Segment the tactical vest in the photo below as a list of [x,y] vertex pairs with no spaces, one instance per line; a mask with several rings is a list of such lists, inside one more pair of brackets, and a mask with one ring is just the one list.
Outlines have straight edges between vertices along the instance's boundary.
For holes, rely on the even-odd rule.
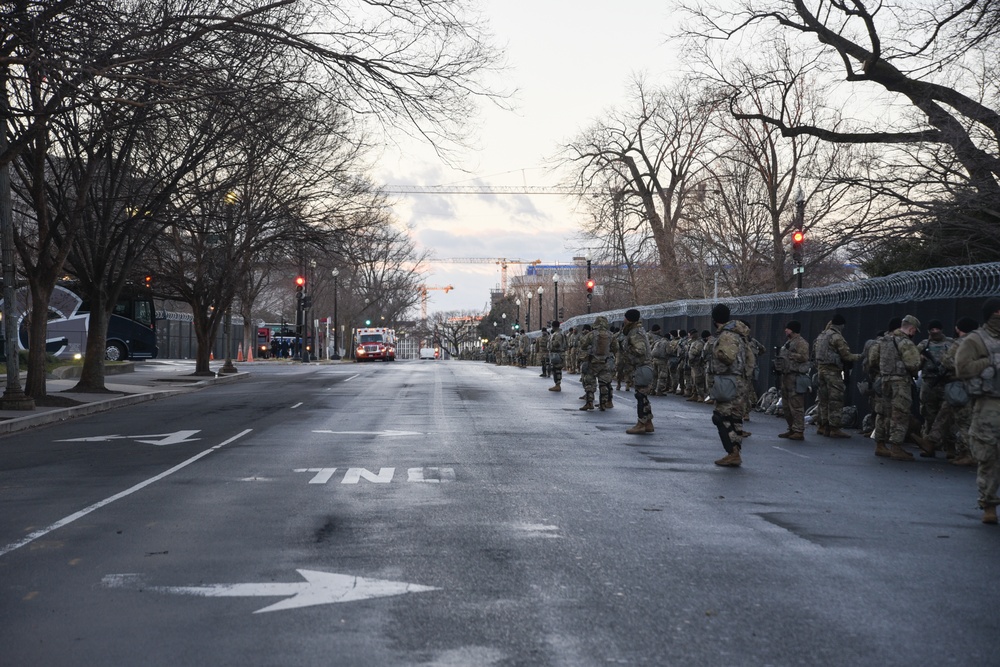
[[593,356],[602,360],[611,354],[611,336],[609,332],[605,330],[595,330],[593,335],[591,353]]
[[810,370],[810,363],[808,359],[804,361],[796,363],[789,358],[791,342],[789,340],[781,349],[778,356],[780,369],[782,373],[808,374]]
[[704,365],[703,352],[705,344],[701,338],[695,340],[690,344],[688,355],[690,366],[700,368]]
[[942,364],[943,357],[954,340],[945,336],[941,341],[935,341],[928,339],[922,343],[923,349],[927,351],[934,362],[924,359],[922,372],[925,377],[932,378],[937,378],[944,374],[944,368]]
[[978,336],[985,346],[990,363],[979,375],[966,381],[966,390],[970,396],[982,396],[994,398],[1000,398],[1000,341],[982,328],[970,333],[969,336]]
[[879,371],[881,376],[887,376],[910,377],[910,373],[906,367],[898,348],[895,335],[891,332],[884,335],[879,342],[879,348],[880,362]]
[[548,344],[548,351],[551,353],[560,353],[564,351],[565,347],[565,336],[559,332],[555,332],[550,336]]
[[[737,375],[742,376],[746,368],[746,343],[741,335],[733,329],[727,324],[718,335],[712,346],[712,354],[710,358],[710,370],[713,375]],[[732,364],[726,365],[719,359],[715,353],[716,348],[724,341],[724,337],[734,336],[737,343],[737,354],[735,359]]]
[[838,367],[842,367],[842,360],[839,354],[831,344],[834,335],[839,332],[832,328],[827,328],[818,336],[814,344],[814,353],[817,364],[824,365],[834,365]]

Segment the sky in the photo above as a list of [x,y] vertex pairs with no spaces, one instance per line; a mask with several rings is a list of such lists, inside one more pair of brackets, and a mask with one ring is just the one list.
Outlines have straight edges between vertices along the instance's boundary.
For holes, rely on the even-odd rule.
[[[681,69],[664,35],[677,27],[666,0],[573,0],[479,0],[498,44],[505,46],[508,68],[502,78],[504,87],[518,90],[513,98],[514,111],[499,110],[486,102],[477,121],[475,148],[460,154],[461,170],[447,166],[424,144],[397,136],[398,146],[388,146],[373,171],[376,181],[388,185],[442,185],[553,186],[561,180],[552,163],[560,148],[622,101],[635,74],[641,74],[658,83]],[[588,250],[578,234],[584,215],[574,209],[573,200],[559,195],[484,194],[468,195],[412,194],[395,196],[394,213],[402,223],[410,225],[419,250],[427,250],[436,258],[496,258],[542,260],[543,264],[567,264]],[[453,290],[428,290],[428,312],[446,311],[481,312],[488,310],[490,290],[499,286],[501,267],[493,263],[461,264],[425,263],[425,283],[429,288],[452,286]],[[510,265],[507,278],[523,273],[524,266]]]

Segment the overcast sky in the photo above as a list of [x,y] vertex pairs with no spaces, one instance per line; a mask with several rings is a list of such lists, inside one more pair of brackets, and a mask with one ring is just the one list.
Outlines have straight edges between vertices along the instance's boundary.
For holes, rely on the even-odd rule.
[[[411,141],[387,150],[376,167],[375,180],[390,185],[446,185],[541,186],[557,184],[558,176],[549,166],[558,149],[621,100],[633,75],[640,72],[656,83],[681,69],[663,39],[676,25],[665,0],[619,0],[613,3],[600,0],[480,0],[499,44],[505,44],[509,66],[504,85],[517,90],[514,113],[484,106],[479,122],[477,147],[462,155],[464,171],[447,168],[428,147]],[[586,250],[576,235],[582,218],[573,208],[571,200],[557,195],[421,195],[399,196],[395,211],[400,220],[413,226],[416,242],[439,258],[499,258],[541,260],[546,264],[566,263]],[[429,291],[428,311],[481,310],[488,308],[489,290],[500,284],[500,267],[494,264],[428,264],[427,286],[454,286],[453,291]],[[508,276],[521,274],[523,267],[510,266]]]

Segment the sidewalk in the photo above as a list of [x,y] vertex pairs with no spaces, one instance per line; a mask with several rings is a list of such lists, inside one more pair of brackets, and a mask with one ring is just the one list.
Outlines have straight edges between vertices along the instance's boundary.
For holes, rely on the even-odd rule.
[[[107,367],[105,387],[112,393],[81,393],[69,391],[77,384],[77,377],[58,377],[70,373],[55,373],[47,378],[46,387],[49,396],[68,399],[78,403],[70,407],[48,407],[38,406],[31,410],[5,410],[0,403],[0,435],[28,429],[33,427],[197,390],[213,384],[240,381],[248,378],[249,374],[244,372],[228,375],[196,377],[190,375],[194,369],[194,361],[150,360]],[[67,371],[78,371],[78,368],[68,367]],[[21,379],[22,387],[26,376],[22,373]]]

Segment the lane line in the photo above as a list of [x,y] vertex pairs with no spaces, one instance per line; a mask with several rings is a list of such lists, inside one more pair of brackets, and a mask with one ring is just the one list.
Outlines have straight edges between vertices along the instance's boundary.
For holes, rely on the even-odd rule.
[[164,472],[159,474],[128,489],[70,515],[44,528],[30,534],[21,540],[8,545],[0,549],[0,557],[5,555],[34,541],[99,509],[115,501],[128,496],[182,469],[215,451],[250,433],[254,429],[247,429],[233,437],[198,454]]
[[303,405],[303,402],[299,402],[291,406],[290,409],[295,409]]
[[811,457],[806,455],[795,452],[780,446],[771,446],[775,449],[805,459],[810,459]]

